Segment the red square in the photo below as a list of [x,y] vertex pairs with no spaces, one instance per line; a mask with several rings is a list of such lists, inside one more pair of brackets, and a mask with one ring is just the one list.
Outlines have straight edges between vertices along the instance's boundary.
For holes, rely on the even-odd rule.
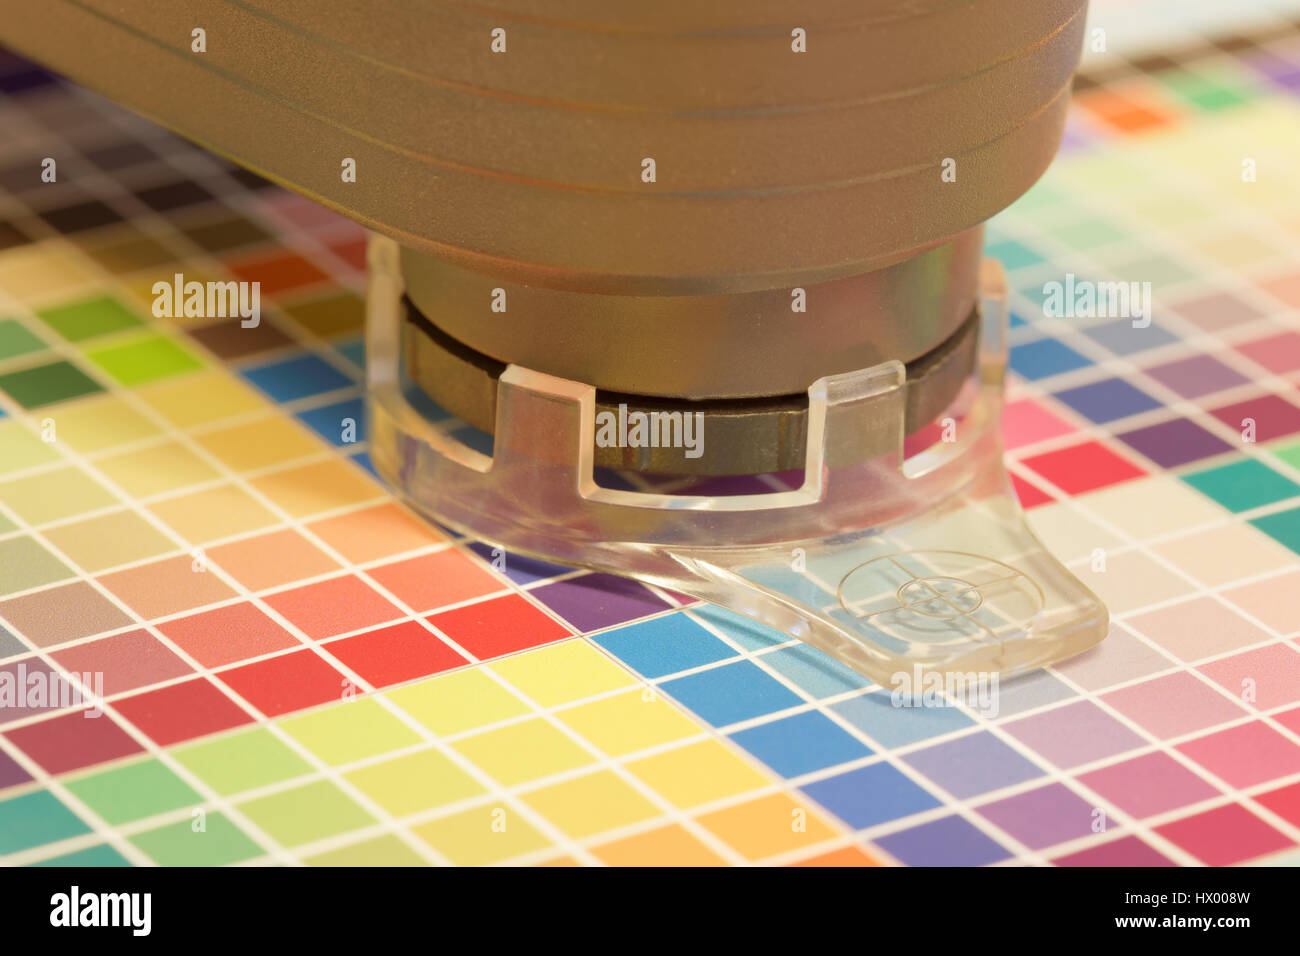
[[332,641],[321,646],[374,687],[388,686],[441,672],[468,663],[464,657],[417,621],[407,621],[386,628]]
[[344,575],[302,587],[265,596],[265,602],[314,640],[368,628],[405,617],[400,609],[355,575]]
[[78,710],[7,731],[5,737],[50,774],[60,774],[140,752],[144,749],[105,712],[96,717],[86,717],[87,710]]
[[1286,331],[1281,333],[1235,346],[1238,351],[1269,371],[1280,374],[1300,369],[1300,332]]
[[481,660],[556,641],[572,636],[564,626],[531,604],[520,594],[510,594],[430,616],[426,619],[457,644]]
[[245,660],[296,645],[300,642],[252,603],[244,602],[158,624],[159,630],[205,667],[211,668]]
[[1022,507],[1027,510],[1042,504],[1051,502],[1055,500],[1047,493],[1035,485],[1011,472],[1010,477],[1013,488]]
[[119,713],[160,745],[165,746],[228,729],[251,721],[250,715],[207,679],[200,678],[149,691],[118,701],[114,705]]
[[288,290],[323,281],[328,277],[319,269],[300,255],[285,251],[281,251],[270,255],[266,254],[227,263],[228,267],[242,280],[259,282],[263,295],[275,295]]
[[419,614],[507,589],[505,583],[460,551],[449,547],[443,550],[371,569],[367,572],[377,582]]
[[1143,470],[1098,442],[1092,441],[1022,459],[1020,463],[1032,470],[1068,494],[1076,495],[1106,487],[1124,481],[1144,476]]
[[1300,827],[1300,782],[1264,793],[1254,796],[1254,800],[1294,826]]
[[1210,410],[1211,414],[1237,432],[1244,430],[1243,421],[1249,419],[1254,422],[1255,442],[1265,442],[1300,432],[1300,408],[1288,402],[1278,395],[1271,394]]
[[364,237],[330,244],[329,248],[333,253],[358,271],[362,272],[366,271],[366,259],[367,241]]
[[1291,840],[1237,803],[1228,805],[1175,821],[1156,828],[1159,833],[1209,866],[1224,866],[1255,858],[1291,846]]
[[1274,715],[1273,719],[1278,723],[1300,736],[1300,708],[1293,708],[1293,709]]
[[221,672],[216,676],[264,714],[273,717],[330,701],[341,700],[349,684],[346,678],[309,648]]
[[103,673],[104,696],[112,696],[152,684],[159,683],[192,673],[192,668],[168,647],[147,631],[137,630],[54,651],[50,656],[67,671],[78,673]]
[[1178,750],[1235,788],[1245,788],[1300,772],[1300,747],[1282,734],[1261,721],[1255,721],[1193,739],[1177,746]]

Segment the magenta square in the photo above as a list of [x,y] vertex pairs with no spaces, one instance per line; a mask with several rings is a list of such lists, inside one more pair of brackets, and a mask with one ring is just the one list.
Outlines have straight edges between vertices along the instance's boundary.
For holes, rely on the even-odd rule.
[[1300,652],[1287,643],[1279,643],[1217,660],[1202,666],[1198,669],[1248,706],[1266,710],[1294,702],[1300,694]]
[[1052,861],[1055,865],[1065,867],[1166,867],[1175,865],[1169,859],[1134,835],[1118,839],[1059,857]]
[[1255,421],[1255,442],[1265,442],[1300,432],[1300,408],[1285,400],[1280,395],[1271,394],[1209,410],[1209,412],[1232,429],[1238,431],[1243,430],[1242,421],[1248,419]]
[[1268,854],[1292,846],[1292,841],[1239,804],[1234,803],[1175,821],[1156,828],[1157,832],[1204,863],[1213,866],[1226,866]]
[[1300,369],[1300,332],[1286,331],[1278,334],[1235,346],[1238,351],[1269,371],[1280,374]]
[[1145,743],[1138,735],[1089,701],[1079,701],[1003,725],[1009,733],[1060,767],[1068,768],[1090,763],[1141,746]]
[[49,655],[67,671],[78,673],[102,673],[105,697],[190,674],[193,669],[169,648],[147,631],[137,630],[54,651]]
[[1192,673],[1178,672],[1106,693],[1101,700],[1158,738],[1169,739],[1223,724],[1245,717],[1248,711]]
[[1245,788],[1300,772],[1300,747],[1277,731],[1260,720],[1193,739],[1177,746],[1178,750],[1233,787]]
[[1075,431],[1074,426],[1046,409],[1030,398],[1009,402],[1003,409],[1002,428],[1005,448],[1009,450],[1032,444]]
[[0,750],[0,790],[32,780],[31,775],[19,764],[4,752]]
[[1050,785],[996,801],[976,808],[982,816],[1031,849],[1041,849],[1092,833],[1094,807],[1058,782]]
[[1195,398],[1246,383],[1248,379],[1210,355],[1198,355],[1192,357],[1157,365],[1145,370],[1147,374],[1184,398]]
[[1221,795],[1220,791],[1166,753],[1159,751],[1143,755],[1087,773],[1078,778],[1080,782],[1130,816],[1141,818],[1162,813]]

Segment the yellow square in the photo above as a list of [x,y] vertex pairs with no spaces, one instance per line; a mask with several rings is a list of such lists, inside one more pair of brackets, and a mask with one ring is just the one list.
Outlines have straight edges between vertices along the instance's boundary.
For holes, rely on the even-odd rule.
[[44,534],[52,544],[86,572],[94,573],[113,567],[178,550],[177,545],[136,513],[123,510],[47,529]]
[[349,780],[393,816],[400,817],[442,806],[483,793],[483,787],[450,759],[436,749],[428,749],[355,770],[345,775]]
[[216,469],[178,441],[169,441],[133,451],[112,455],[95,461],[95,468],[133,497],[144,498],[213,480],[219,474]]
[[412,828],[412,832],[457,865],[478,866],[494,863],[550,846],[551,842],[516,812],[498,804],[489,804],[471,810],[434,820]]
[[290,468],[253,479],[250,484],[294,517],[301,518],[358,504],[368,501],[387,497],[387,492],[355,465],[336,459]]
[[[174,274],[181,269],[178,263],[175,268],[164,271],[155,267],[129,276],[123,276],[121,281],[132,298],[149,314],[153,314],[154,303],[158,298],[153,289],[155,283],[162,281],[174,287]],[[179,325],[194,325],[212,320],[213,316],[186,316],[183,309],[185,298],[183,294],[179,305],[172,304],[172,315],[156,316],[166,321],[173,322]],[[204,284],[215,281],[228,281],[228,277],[222,277],[210,272],[201,271],[187,264],[183,271],[184,283],[195,281]],[[169,290],[165,301],[171,303],[172,295]]]
[[138,389],[136,394],[178,427],[187,428],[266,409],[269,403],[248,387],[223,370],[209,370],[187,375],[176,381],[157,384]]
[[0,499],[24,521],[31,525],[38,525],[98,509],[118,503],[115,497],[86,473],[75,467],[64,467],[0,483]]
[[195,437],[200,444],[229,467],[237,471],[260,469],[323,451],[325,446],[303,427],[291,420],[277,416],[269,416],[254,421],[204,433]]
[[103,396],[60,407],[53,415],[56,439],[81,453],[86,454],[150,437],[159,434],[161,430],[122,399],[114,396]]
[[16,298],[35,304],[50,297],[67,298],[102,281],[97,266],[65,240],[48,240],[26,246],[9,249],[0,258],[0,286]]
[[579,839],[647,819],[660,813],[657,807],[611,771],[605,770],[543,788],[521,797],[525,802],[571,837]]
[[841,834],[810,809],[811,801],[797,803],[784,793],[776,793],[700,816],[698,822],[751,861],[761,860],[771,856],[796,850],[828,840]]
[[400,839],[392,834],[385,835],[307,857],[302,862],[314,867],[420,867],[429,865],[418,853]]
[[268,509],[236,485],[227,483],[216,487],[155,502],[149,506],[150,510],[192,544],[204,544],[279,523],[279,519]]
[[770,780],[717,740],[710,739],[628,763],[626,768],[679,808],[687,808],[752,790],[770,784]]
[[413,745],[420,741],[420,736],[374,699],[362,698],[322,708],[303,715],[280,720],[280,727],[312,753],[331,766],[337,766]]
[[388,691],[384,695],[438,736],[448,736],[528,713],[529,709],[522,701],[480,670],[467,669]]
[[557,712],[556,717],[606,753],[616,757],[701,733],[701,728],[662,698],[645,688],[594,701]]
[[44,442],[16,421],[0,421],[0,474],[11,472],[49,462],[59,457],[60,453],[54,444]]
[[698,866],[722,866],[727,862],[683,827],[675,824],[626,837],[595,847],[592,851],[601,861],[610,866],[650,866],[669,867]]
[[492,669],[543,707],[552,707],[634,684],[636,680],[626,671],[582,639],[575,639],[509,657],[492,664]]
[[510,786],[589,764],[594,759],[577,744],[541,718],[534,718],[456,741],[454,747],[479,767],[502,783]]

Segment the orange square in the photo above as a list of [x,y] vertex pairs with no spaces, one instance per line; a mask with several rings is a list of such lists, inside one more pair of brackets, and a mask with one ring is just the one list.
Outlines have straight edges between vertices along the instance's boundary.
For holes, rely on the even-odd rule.
[[873,867],[882,865],[856,846],[848,846],[824,853],[795,862],[791,866],[806,867]]
[[370,569],[368,573],[379,583],[418,613],[422,613],[507,589],[502,581],[461,552],[449,547],[437,552]]
[[1289,305],[1300,308],[1300,272],[1294,272],[1259,282],[1264,289]]
[[823,842],[840,834],[812,810],[811,800],[797,805],[786,793],[777,793],[700,816],[700,823],[751,861],[797,850]]
[[294,421],[280,416],[271,416],[242,424],[205,432],[195,437],[200,444],[230,468],[238,472],[263,468],[321,452],[327,447],[310,432]]
[[593,854],[605,864],[611,866],[724,866],[727,862],[679,825],[672,825],[610,842],[592,849]]
[[1135,132],[1169,125],[1172,118],[1168,112],[1160,109],[1157,105],[1139,96],[1120,95],[1112,90],[1096,89],[1080,93],[1075,98],[1075,102],[1106,124],[1121,132]]
[[386,491],[370,478],[358,466],[336,459],[297,466],[258,477],[250,481],[251,485],[295,518],[301,518],[358,504],[388,495]]
[[217,546],[208,551],[209,559],[227,572],[245,587],[253,592],[339,570],[339,564],[293,529],[283,529]]
[[227,263],[228,268],[242,280],[261,283],[261,293],[273,296],[284,291],[319,282],[328,278],[324,272],[301,256],[287,251],[281,251],[270,255],[264,254]]
[[186,554],[99,577],[100,583],[146,620],[167,616],[229,599],[236,594],[218,578]]
[[309,529],[353,564],[362,564],[382,558],[405,553],[446,541],[447,537],[432,526],[395,503],[389,502],[384,504],[317,521],[309,525]]

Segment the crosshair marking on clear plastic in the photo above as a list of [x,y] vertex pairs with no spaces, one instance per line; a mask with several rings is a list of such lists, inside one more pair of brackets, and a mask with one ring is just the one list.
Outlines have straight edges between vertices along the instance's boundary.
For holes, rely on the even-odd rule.
[[901,585],[897,591],[898,600],[903,608],[934,618],[953,618],[972,613],[983,604],[983,597],[977,586],[958,578],[946,576],[930,576],[923,578],[916,578]]

